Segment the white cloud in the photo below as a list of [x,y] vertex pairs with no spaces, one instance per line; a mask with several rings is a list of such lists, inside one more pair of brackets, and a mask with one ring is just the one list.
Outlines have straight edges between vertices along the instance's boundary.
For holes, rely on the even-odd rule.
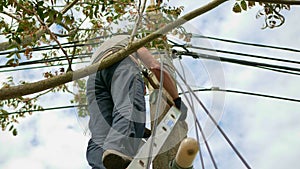
[[[253,168],[260,168],[265,169],[272,168],[277,169],[298,167],[297,158],[300,152],[296,145],[300,140],[300,127],[298,121],[299,104],[286,101],[277,101],[270,99],[226,93],[225,112],[222,117],[220,124],[229,137],[245,157]],[[87,168],[87,163],[85,159],[85,151],[88,138],[83,133],[78,124],[75,113],[71,110],[62,110],[58,111],[38,112],[32,116],[22,120],[19,126],[19,136],[13,137],[10,133],[4,132],[0,133],[0,168],[10,169],[19,168],[26,166],[37,169],[53,168],[64,169],[71,168],[78,169]],[[269,30],[261,30],[261,21],[255,19],[256,9],[240,14],[231,13],[232,3],[225,3],[216,9],[190,22],[205,35],[275,45],[299,48],[299,36],[297,20],[299,15],[296,8],[286,15],[286,23],[280,28]],[[298,86],[300,82],[296,76],[287,76],[283,74],[237,66],[223,64],[225,73],[226,87],[230,89],[240,89],[244,90],[290,97],[299,98]],[[209,140],[213,152],[220,168],[243,168],[242,164],[217,131]],[[253,49],[242,46],[236,46],[210,41],[214,47],[223,49],[261,53],[269,56],[288,57],[286,52],[282,52],[262,49]],[[52,95],[40,101],[45,107],[49,107],[68,104],[68,100],[60,95]],[[192,8],[201,6],[194,0],[194,7],[185,8],[187,12]],[[18,77],[32,78],[20,73]],[[205,161],[210,160],[206,152]],[[300,56],[293,53],[293,58]],[[204,100],[205,104],[209,105],[208,100]],[[195,167],[199,168],[199,160]],[[211,162],[206,164],[211,166]]]
[[1,155],[2,159],[5,159],[3,166],[7,166],[4,168],[21,168],[21,166],[29,166],[37,169],[50,168],[66,169],[67,168],[76,168],[80,169],[84,168],[88,165],[85,161],[85,151],[88,138],[83,135],[83,131],[78,126],[75,115],[71,116],[64,115],[62,111],[51,111],[47,112],[42,112],[24,120],[19,127],[19,136],[13,137],[9,134],[5,134],[4,139],[1,138],[2,141],[1,146]]
[[[298,165],[297,158],[299,150],[296,145],[300,140],[299,133],[300,127],[296,120],[300,116],[295,112],[299,112],[298,103],[294,103],[286,101],[279,101],[272,99],[234,94],[226,93],[225,112],[220,124],[234,144],[253,168],[263,168],[261,169],[274,168],[278,169],[285,168],[291,168]],[[256,43],[262,43],[272,45],[299,48],[299,39],[295,38],[299,33],[297,32],[299,25],[295,25],[298,15],[296,10],[292,11],[286,17],[286,23],[280,28],[269,30],[261,30],[262,22],[255,19],[256,9],[246,13],[238,14],[228,13],[233,5],[226,5],[222,6],[212,12],[198,18],[193,21],[194,24],[198,24],[200,29],[204,35]],[[223,64],[224,68],[226,85],[227,89],[238,89],[242,90],[276,95],[285,97],[300,98],[299,93],[297,90],[300,82],[298,76],[282,74],[260,69],[254,69],[243,66],[234,66],[231,64]],[[219,168],[244,168],[241,162],[236,156],[225,142],[221,135],[216,131],[214,136],[209,139],[210,144],[218,162]],[[251,47],[232,45],[211,41],[214,46],[219,49],[239,51],[265,55],[266,56],[298,60],[299,54],[284,52],[269,49],[249,48]],[[206,156],[207,163],[211,166],[208,155]],[[295,67],[299,65],[289,65]],[[279,64],[278,62],[274,63],[271,64]]]

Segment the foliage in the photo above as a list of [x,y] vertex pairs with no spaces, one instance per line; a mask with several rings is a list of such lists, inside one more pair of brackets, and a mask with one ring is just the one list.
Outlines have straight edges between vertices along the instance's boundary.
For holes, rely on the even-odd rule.
[[[1,13],[0,18],[0,35],[5,37],[8,41],[10,45],[6,48],[9,52],[6,56],[7,60],[6,65],[16,67],[25,60],[36,60],[36,58],[41,58],[47,66],[62,65],[56,71],[50,70],[42,73],[44,78],[51,78],[58,75],[72,70],[72,68],[65,69],[63,65],[67,59],[70,66],[79,55],[90,55],[92,48],[99,43],[99,37],[106,37],[118,33],[131,33],[139,10],[136,3],[132,0],[124,0],[120,1],[114,0],[98,0],[92,1],[88,0],[82,1],[75,0],[74,3],[67,1],[59,1],[53,0],[49,1],[29,0],[22,1],[12,0],[3,0],[0,4]],[[74,81],[73,86],[77,91],[71,91],[71,85],[62,85],[47,91],[31,96],[11,99],[1,101],[0,110],[0,121],[3,130],[7,129],[15,134],[18,132],[13,125],[18,122],[17,119],[31,113],[32,110],[42,110],[42,106],[37,105],[37,100],[50,92],[65,92],[70,93],[75,97],[71,100],[71,104],[86,105],[85,90],[85,79],[80,80]],[[171,7],[165,4],[153,5],[148,8],[147,14],[142,16],[142,21],[139,27],[136,37],[140,38],[146,36],[152,32],[170,22],[174,21],[180,14],[183,9],[182,7]],[[166,37],[155,41],[147,45],[149,47],[158,47],[162,44],[166,44]],[[88,115],[85,105],[78,108],[78,116],[83,117]],[[11,78],[1,86],[6,87],[22,83],[13,83]],[[14,114],[10,114],[7,110],[15,110]],[[60,43],[62,41],[68,41],[64,44]],[[83,58],[81,61],[88,60]],[[31,38],[31,40],[26,39]]]
[[88,113],[86,105],[87,105],[87,101],[86,94],[85,95],[86,89],[86,83],[85,79],[80,79],[75,81],[74,82],[73,87],[77,89],[76,93],[72,93],[74,94],[74,98],[70,101],[72,104],[81,105],[78,108],[78,116],[83,118],[89,115],[89,111]]
[[[25,116],[25,112],[30,115],[33,113],[30,111],[38,110],[42,110],[42,107],[36,104],[37,98],[37,97],[30,98],[26,97],[18,97],[20,98],[16,98],[5,100],[0,101],[0,124],[3,131],[9,128],[8,130],[13,132],[12,133],[13,135],[17,135],[17,131],[14,125],[15,124],[19,123],[17,118],[24,118]],[[4,88],[6,88],[12,85],[14,85],[13,79],[11,76],[7,78],[8,81],[2,84]],[[18,111],[14,113],[10,113],[3,108],[5,107],[8,109],[14,110],[18,110]],[[23,84],[26,82],[19,82]]]
[[259,10],[256,16],[256,18],[264,17],[264,25],[262,28],[262,29],[269,28],[273,28],[281,26],[285,21],[285,17],[281,14],[282,10],[290,10],[290,5],[282,4],[266,3],[251,1],[241,0],[237,0],[234,6],[233,7],[233,12],[238,13],[243,12],[241,11],[246,11],[251,8],[257,5],[262,6],[263,9]]

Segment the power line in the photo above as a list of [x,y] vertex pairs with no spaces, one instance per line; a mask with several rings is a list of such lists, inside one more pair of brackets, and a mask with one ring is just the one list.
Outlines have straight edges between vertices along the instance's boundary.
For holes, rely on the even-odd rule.
[[242,65],[246,66],[250,66],[260,68],[272,68],[268,70],[275,70],[273,69],[281,70],[285,70],[287,74],[288,72],[289,71],[300,72],[300,69],[298,68],[291,67],[285,66],[276,65],[250,61],[229,58],[216,56],[214,55],[204,54],[193,52],[178,51],[177,53],[180,55],[190,56],[194,58],[200,58],[212,60],[218,61],[225,62]]
[[[216,87],[213,87],[211,88],[196,89],[192,91],[194,92],[202,92],[207,91],[216,92],[220,91],[218,92],[224,92],[240,94],[253,96],[269,98],[274,99],[286,101],[295,102],[300,102],[300,99],[295,99],[287,97],[283,97],[279,96],[271,95],[264,94],[252,92],[237,90],[227,89],[223,89]],[[178,94],[188,93],[188,91],[184,92]]]
[[[248,163],[244,157],[241,154],[236,147],[229,138],[226,134],[224,130],[223,130],[215,119],[211,114],[204,104],[203,103],[196,95],[194,92],[191,92],[191,93],[194,97],[198,103],[202,108],[206,114],[207,114],[209,118],[213,123],[221,134],[232,149],[242,162],[245,166],[247,169],[251,169],[250,165]],[[188,90],[192,91],[192,89],[190,87],[179,72],[177,71],[179,70],[175,69],[176,72],[180,78],[185,84],[188,89]]]
[[37,110],[20,111],[6,113],[4,114],[0,114],[0,116],[12,115],[17,114],[24,113],[35,112],[46,111],[51,110],[66,109],[80,107],[85,107],[88,105],[68,105],[70,106],[65,106],[53,107],[45,108]]
[[[263,59],[273,60],[278,61],[290,63],[300,64],[300,62],[299,61],[295,61],[284,59],[274,58],[263,56],[258,55],[254,55],[250,54],[237,52],[214,49],[201,47],[195,46],[189,46],[176,44],[173,46],[177,46],[182,47],[185,49],[187,48],[185,47],[210,51],[214,51],[222,53],[226,53],[228,54],[244,56],[249,57],[253,57]],[[27,65],[37,63],[41,63],[55,61],[59,61],[66,60],[65,57],[55,57],[57,58],[45,59],[37,60],[33,61],[25,62],[20,63],[19,65]],[[90,55],[93,53],[85,53],[87,54],[83,54],[75,55],[76,56],[86,55]],[[8,67],[12,67],[11,66],[7,65],[1,65],[0,68]],[[83,58],[88,57],[90,56],[86,56],[84,57],[75,57],[75,59],[78,58]]]
[[[199,120],[198,121],[196,113],[191,102],[192,100],[192,98],[191,97],[189,101],[189,99],[186,95],[185,93],[182,93],[186,99],[186,100],[188,104],[192,109],[191,111],[192,111],[195,123],[195,127],[197,128],[198,127],[200,131],[202,137],[204,141],[205,146],[210,158],[213,165],[215,169],[217,169],[218,168],[214,157],[212,153],[211,149],[208,143]],[[185,85],[188,86],[187,82],[186,84],[186,79],[180,75],[181,80],[184,81]],[[178,85],[178,86],[182,91],[183,89],[183,87],[176,81]],[[203,162],[201,158],[202,166],[203,169],[204,167],[204,160]],[[197,140],[199,141],[199,136],[197,136]],[[196,135],[198,135],[197,129],[196,131]],[[177,68],[175,71],[178,73],[178,72]],[[189,92],[194,92],[191,90],[189,90]],[[202,153],[200,152],[199,152],[200,154]],[[190,89],[189,87],[188,89]]]
[[[193,52],[177,51],[177,55],[182,55],[191,56],[194,58],[201,58],[225,62],[242,65],[246,66],[250,66],[269,70],[283,73],[295,75],[299,75],[300,69],[292,67],[276,65],[249,61],[237,59],[228,58],[224,57],[220,57],[213,55],[204,54]],[[64,57],[55,57],[57,58],[43,59],[25,62],[20,63],[20,66],[38,64],[49,62],[59,61],[63,61],[67,59]],[[89,58],[92,53],[87,53],[83,54],[75,55],[73,59],[80,59]],[[27,70],[32,68],[19,68],[21,69],[6,70],[0,71],[3,72],[7,72],[15,70]],[[7,68],[12,66],[6,65],[1,65],[0,68]],[[35,67],[37,68],[48,67],[46,66],[42,66],[40,67]]]
[[[274,46],[261,44],[252,43],[244,42],[233,40],[219,38],[208,36],[200,35],[196,34],[192,34],[192,37],[197,38],[204,38],[214,40],[231,43],[240,44],[244,45],[260,47],[276,49],[281,50],[283,50],[295,52],[300,52],[300,50],[291,48]],[[79,47],[91,45],[96,45],[100,43],[88,43],[90,44],[82,43],[89,41],[103,38],[107,38],[109,36],[98,36],[98,37],[81,40],[73,41],[60,44],[65,48]],[[31,48],[32,51],[35,51],[59,49],[59,46],[57,45],[43,45],[45,46],[35,47]],[[16,50],[18,51],[13,50],[4,52],[0,52],[0,55],[6,55],[12,53],[10,52],[14,52],[21,53],[26,51],[26,49],[21,49],[23,50]],[[74,45],[69,45],[72,44]]]
[[[194,58],[201,58],[225,62],[242,65],[246,66],[250,66],[279,72],[284,73],[296,75],[300,74],[295,72],[300,72],[300,69],[292,67],[276,65],[269,64],[256,62],[229,58],[225,57],[221,57],[214,55],[203,54],[194,52],[176,51],[177,52],[176,54],[181,56],[182,55],[191,56]],[[47,59],[43,59],[25,62],[20,63],[19,66],[29,65],[45,63],[47,62],[62,61],[66,60],[67,59],[63,56],[59,57]],[[92,53],[87,53],[83,54],[75,55],[73,59],[80,59],[89,58]],[[0,68],[7,68],[12,66],[6,65],[1,65]],[[23,69],[14,69],[17,70],[26,70],[31,68],[25,68]],[[1,71],[1,72],[5,72],[8,70],[3,70],[5,71]]]
[[[111,35],[107,35],[105,36],[100,36],[92,38],[88,38],[83,40],[71,41],[72,42],[61,43],[61,45],[65,48],[79,47],[93,45],[97,45],[102,41],[95,43],[85,43],[89,41],[97,40],[109,37]],[[47,45],[35,47],[31,48],[31,51],[41,51],[57,49],[61,48],[57,44],[55,45]],[[20,50],[12,50],[0,52],[0,55],[6,55],[12,53],[12,52],[17,53],[22,53],[26,51],[26,49],[22,49]],[[116,34],[112,34],[112,36],[114,35],[118,35],[118,33]]]
[[[178,46],[183,48],[187,50],[187,48],[192,48],[209,51],[213,51],[223,53],[235,55],[258,58],[278,61],[290,63],[300,64],[300,62],[298,61],[289,60],[285,59],[274,58],[258,55],[236,52],[217,49],[206,48],[202,47],[185,45],[180,45],[174,42],[170,41],[170,42],[176,44],[173,46]],[[287,50],[298,52],[300,52],[300,50],[293,49],[289,48],[276,47],[268,45],[264,45],[248,43],[224,39],[212,37],[199,35],[193,34],[193,37],[203,38],[207,38],[215,40],[225,41],[226,42],[242,44],[256,46],[264,47],[268,47],[276,49]],[[64,48],[70,48],[80,46],[85,46],[98,44],[99,43],[80,44],[76,44],[74,43],[85,42],[91,40],[105,38],[104,36],[99,36],[101,37],[97,37],[80,41],[76,41],[64,43],[61,45],[68,45]],[[45,46],[33,48],[34,51],[46,50],[59,49],[59,45],[47,45],[49,46]],[[24,62],[18,64],[20,65],[25,65],[34,64],[35,62],[36,61],[33,61],[29,62]],[[45,63],[43,62],[51,61],[51,59],[47,60],[40,59],[42,60],[37,61],[37,63]],[[56,58],[55,61],[67,60],[63,57],[58,57],[61,59]],[[12,51],[8,52],[0,52],[0,56],[2,54],[8,54],[12,52]],[[0,68],[8,67],[12,67],[11,66],[7,65],[1,65]],[[16,51],[19,52],[23,52],[26,50],[19,50],[21,51]],[[69,45],[70,44],[75,44],[73,45]],[[77,56],[79,55],[74,55]]]
[[[274,99],[286,101],[295,102],[300,102],[300,99],[296,99],[287,97],[283,97],[279,96],[271,95],[264,94],[252,92],[238,90],[228,89],[223,89],[216,87],[211,87],[213,88],[209,88],[197,89],[193,90],[193,92],[202,92],[206,91],[215,92],[215,91],[233,93],[247,95],[261,97],[269,98]],[[84,107],[88,105],[68,105],[70,106],[65,106],[55,107],[45,108],[41,110],[34,110],[18,112],[12,112],[4,114],[0,114],[0,116],[3,115],[9,115],[21,113],[33,112],[51,110],[62,109],[78,107]],[[181,95],[185,93],[188,93],[188,91],[184,92],[179,93],[179,95]]]
[[[207,48],[195,46],[187,45],[181,45],[177,43],[170,40],[169,40],[173,45],[173,47],[180,47],[184,49],[186,53],[187,53],[195,58],[197,58],[197,55],[206,55],[194,52],[190,52],[188,49],[188,48],[192,48],[199,49],[203,50],[216,52],[229,54],[234,55],[238,55],[247,57],[251,57],[256,58],[270,60],[283,62],[287,63],[300,64],[300,62],[298,61],[289,60],[285,59],[273,58],[265,56],[257,55],[250,54],[237,52],[221,50],[217,49]],[[297,73],[289,71],[280,70],[278,69],[286,68],[275,65],[275,68],[266,67],[266,66],[270,66],[269,64],[265,65],[263,65],[260,62],[259,65],[249,65],[248,63],[248,66],[253,66],[262,68],[283,73],[293,74],[296,75],[300,75]],[[219,61],[223,61],[233,63],[237,63],[231,61],[236,61],[236,59],[234,60],[228,60],[231,58],[228,58],[220,57]],[[212,58],[216,57],[219,58],[218,56],[208,55]],[[251,62],[253,63],[257,63],[259,62]],[[245,64],[246,63],[242,64],[245,65]]]
[[[60,56],[62,57],[57,57],[46,59],[35,60],[18,63],[20,64],[18,66],[30,65],[37,64],[46,63],[48,62],[63,61],[67,60],[65,56]],[[79,59],[90,58],[92,53],[85,53],[83,54],[74,55],[72,58],[73,59]],[[7,68],[12,66],[9,65],[0,65],[0,69],[3,68]]]
[[201,47],[193,46],[186,46],[189,48],[199,49],[201,50],[212,51],[222,53],[230,54],[234,55],[238,55],[243,56],[256,58],[263,59],[278,61],[283,62],[298,64],[300,64],[300,61],[286,60],[288,59],[273,58],[269,57],[260,55],[256,55],[244,53],[229,51],[222,50],[218,49],[214,49]]
[[[44,66],[36,66],[32,67],[20,68],[14,69],[0,70],[0,73],[8,72],[27,70],[37,69],[44,68],[49,67],[47,68],[51,67],[62,66],[68,65],[67,66],[70,64],[56,64],[58,65]],[[77,64],[88,63],[91,61],[83,61],[81,62],[76,62],[72,63],[72,65]]]
[[283,73],[294,75],[300,75],[300,73],[298,73],[290,71],[282,70],[274,68],[259,66],[258,67],[260,68],[272,71]]
[[225,42],[238,44],[252,46],[258,47],[269,48],[275,49],[288,51],[295,52],[300,52],[300,50],[291,48],[275,46],[268,45],[262,44],[252,43],[244,42],[233,40],[219,38],[208,36],[200,35],[196,34],[192,34],[192,37],[197,38],[204,38],[214,40]]
[[[59,49],[61,48],[57,45],[44,45],[46,46],[34,47],[30,49],[32,52],[43,51],[50,50]],[[76,42],[70,42],[61,44],[63,48],[68,48],[79,47],[91,45],[97,44],[97,43],[81,44],[74,44],[72,43],[76,43],[79,41],[74,41]],[[0,52],[0,55],[7,55],[13,52],[14,53],[22,53],[26,51],[28,49],[22,49],[20,50],[12,50],[8,51]],[[69,45],[69,44],[73,44],[74,45]]]

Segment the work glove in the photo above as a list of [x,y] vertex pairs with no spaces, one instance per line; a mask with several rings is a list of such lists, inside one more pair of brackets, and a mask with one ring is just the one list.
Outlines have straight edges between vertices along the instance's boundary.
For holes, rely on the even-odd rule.
[[182,121],[186,119],[187,115],[188,108],[187,107],[181,99],[181,97],[179,97],[173,100],[175,104],[175,107],[178,108],[181,112],[181,116],[179,118],[180,121]]

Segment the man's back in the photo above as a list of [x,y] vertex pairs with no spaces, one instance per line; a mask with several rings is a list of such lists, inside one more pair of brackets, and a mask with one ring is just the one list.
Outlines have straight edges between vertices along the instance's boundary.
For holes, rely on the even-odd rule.
[[91,60],[92,63],[96,63],[97,62],[104,56],[108,53],[108,52],[113,51],[119,50],[127,46],[127,45],[129,41],[130,36],[128,35],[117,35],[113,37],[104,41],[96,50],[93,54]]

